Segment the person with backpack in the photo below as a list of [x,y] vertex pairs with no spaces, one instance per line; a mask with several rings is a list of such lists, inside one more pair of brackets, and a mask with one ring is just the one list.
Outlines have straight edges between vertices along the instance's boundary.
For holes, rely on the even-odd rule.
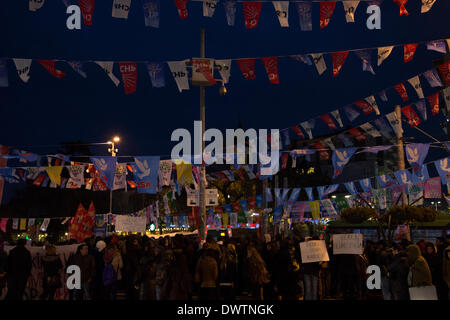
[[103,286],[104,284],[107,299],[112,300],[116,300],[117,286],[117,282],[122,279],[122,273],[123,263],[121,255],[119,250],[116,244],[111,244],[109,248],[106,250],[104,258],[105,266],[103,273]]

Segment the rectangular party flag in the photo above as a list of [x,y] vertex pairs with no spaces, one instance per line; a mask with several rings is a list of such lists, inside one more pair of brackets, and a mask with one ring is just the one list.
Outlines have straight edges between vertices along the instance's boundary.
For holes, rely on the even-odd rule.
[[403,101],[407,101],[409,98],[406,91],[405,86],[404,87],[403,83],[398,83],[400,84],[394,85],[394,88],[398,93],[402,99]]
[[250,80],[256,79],[255,70],[255,58],[250,58],[246,59],[237,59],[237,62],[240,68],[242,73],[245,80],[247,80],[252,79]]
[[431,69],[429,70],[428,70],[422,74],[427,80],[429,83],[431,87],[441,87],[442,85],[442,83],[436,70],[435,69]]
[[335,9],[336,1],[330,1],[326,2],[322,1],[320,3],[320,28],[322,28],[326,27],[329,23],[334,10]]
[[371,114],[371,113],[375,112],[375,109],[367,102],[363,100],[360,100],[353,103],[355,105],[362,110],[365,115]]
[[337,130],[337,128],[330,115],[328,114],[323,114],[325,115],[321,115],[320,117],[330,129],[335,130]]
[[313,190],[313,188],[312,187],[308,187],[306,188],[305,189],[305,190],[307,194],[309,201],[314,201]]
[[180,184],[186,184],[188,185],[192,183],[192,166],[191,164],[183,163],[178,163],[177,165],[176,163],[177,183]]
[[429,11],[436,1],[437,0],[422,0],[422,2],[421,13],[425,13]]
[[447,182],[447,180],[446,175],[450,174],[450,157],[448,157],[446,158],[435,161],[434,160],[434,164],[438,173],[441,178],[442,182],[442,184],[446,184]]
[[119,85],[120,81],[113,73],[113,70],[114,62],[110,61],[96,61],[96,62],[106,73],[116,86],[116,87]]
[[427,165],[423,165],[412,169],[414,170],[413,171],[412,178],[413,183],[419,184],[422,183],[422,184],[426,182],[425,181],[429,179],[429,175],[427,167]]
[[331,200],[329,199],[325,199],[320,201],[321,204],[325,210],[326,214],[324,214],[323,213],[322,218],[326,218],[333,217],[337,216],[337,213]]
[[180,17],[182,19],[186,19],[188,16],[188,12],[186,4],[188,0],[174,0]]
[[340,115],[339,110],[335,110],[331,112],[331,113],[338,123],[341,128],[343,127],[343,125],[342,120]]
[[227,59],[225,60],[215,60],[214,62],[217,68],[221,77],[224,81],[224,83],[228,83],[230,75],[231,67],[231,59]]
[[235,22],[236,7],[235,2],[234,0],[227,0],[223,2],[223,3],[226,14],[228,26],[234,26]]
[[310,55],[313,57],[313,62],[316,67],[317,71],[318,71],[319,75],[322,75],[325,71],[327,68],[324,59],[324,54],[322,53],[314,53]]
[[375,75],[371,62],[371,54],[370,50],[357,50],[359,51],[355,51],[355,52],[362,61],[363,71],[367,71],[373,73],[371,74]]
[[353,128],[348,130],[348,132],[358,141],[363,141],[367,138],[361,130],[358,129],[360,128]]
[[442,64],[437,67],[441,74],[444,81],[447,86],[450,85],[450,61],[448,61]]
[[420,124],[421,122],[420,118],[418,116],[411,106],[406,106],[401,109],[402,113],[406,116],[411,127],[414,127]]
[[358,0],[355,0],[351,1],[342,1],[342,3],[344,7],[344,9],[346,20],[347,23],[352,22],[354,22],[354,15],[356,10],[358,6],[360,1]]
[[272,1],[274,8],[279,20],[281,27],[289,27],[288,19],[289,7],[289,1]]
[[362,129],[368,134],[372,137],[374,138],[381,137],[381,135],[378,130],[376,130],[374,126],[373,126],[368,122],[360,126],[361,130]]
[[428,144],[418,143],[416,144],[407,144],[405,147],[405,151],[407,158],[408,161],[412,167],[421,167],[428,153],[428,152],[430,145]]
[[313,144],[315,148],[319,151],[320,159],[329,159],[329,154],[324,145],[322,142],[323,141],[318,141]]
[[312,29],[312,3],[306,2],[295,2],[296,7],[299,18],[300,26],[302,31],[311,31]]
[[436,93],[429,96],[427,98],[433,116],[437,115],[439,112],[439,92],[436,92]]
[[425,99],[422,99],[413,104],[419,112],[422,117],[422,118],[425,122],[427,119],[427,113]]
[[130,10],[131,0],[114,0],[112,10],[112,17],[117,18],[128,19],[128,14]]
[[153,87],[156,88],[160,88],[165,86],[164,66],[162,62],[147,62],[146,64],[147,68],[151,81]]
[[132,93],[136,91],[137,83],[137,63],[135,62],[119,62],[120,70],[120,71],[122,75],[122,80],[124,87],[125,93],[128,94]]
[[159,0],[143,0],[143,8],[144,12],[145,26],[150,27],[159,28],[160,16],[160,5]]
[[37,60],[42,66],[54,76],[59,79],[60,79],[65,76],[65,72],[56,69],[55,66],[55,60]]
[[259,21],[262,4],[262,2],[258,1],[252,1],[250,2],[243,2],[243,7],[245,23],[245,28],[248,29],[254,28],[258,25],[258,21]]
[[161,160],[159,164],[159,169],[158,173],[159,177],[159,185],[160,187],[165,186],[170,186],[170,183],[172,171],[172,160]]
[[333,178],[334,178],[341,174],[344,167],[349,161],[352,156],[356,152],[357,148],[346,148],[344,149],[337,149],[333,151],[332,160],[334,171]]
[[343,107],[345,113],[350,122],[354,121],[360,114],[359,112],[355,111],[353,107],[350,105],[348,105]]
[[354,182],[346,182],[348,183],[344,183],[344,184],[346,188],[350,194],[356,194],[358,193],[355,185]]
[[412,184],[412,176],[409,170],[405,169],[406,170],[401,170],[394,172],[394,174],[397,180],[400,185],[407,185]]
[[312,215],[312,219],[315,220],[319,220],[320,218],[320,208],[319,201],[317,200],[315,201],[310,201],[309,204]]
[[19,76],[23,82],[27,83],[29,79],[30,78],[29,73],[31,67],[32,59],[21,59],[13,58],[13,60],[17,70]]
[[442,197],[441,188],[441,179],[438,177],[434,177],[436,178],[431,178],[426,181],[425,183],[425,187],[424,198],[440,198]]
[[363,179],[359,180],[360,185],[364,192],[369,192],[373,189],[371,183],[371,179],[369,178],[365,178],[367,179]]
[[412,184],[408,186],[408,193],[409,197],[408,202],[409,205],[413,205],[417,206],[419,205],[423,205],[424,189],[419,186],[415,184]]
[[276,57],[267,57],[261,58],[262,62],[263,62],[269,79],[272,84],[279,84],[278,65],[278,57],[274,56]]
[[342,51],[340,52],[334,52],[330,53],[331,57],[332,57],[333,69],[333,76],[336,77],[339,73],[348,55],[349,51]]
[[383,62],[391,53],[394,47],[395,46],[388,46],[386,47],[379,47],[378,50],[378,66],[380,66]]
[[413,60],[414,54],[418,45],[418,43],[413,43],[415,44],[405,44],[404,47],[404,61],[405,63],[409,62]]
[[312,133],[310,126],[310,123],[307,121],[305,121],[300,124],[304,129],[308,135],[309,137],[309,139],[312,139],[313,138]]
[[113,190],[117,190],[126,189],[127,187],[126,178],[127,174],[127,170],[126,165],[125,163],[121,164],[117,164],[114,179],[114,183]]
[[167,63],[176,82],[176,83],[180,93],[184,90],[189,90],[189,87],[188,74],[185,61],[169,61]]
[[383,175],[377,176],[377,179],[381,187],[384,188],[389,187],[393,185],[398,184],[392,178],[389,174],[387,174]]
[[95,0],[78,0],[79,7],[80,7],[83,19],[83,23],[87,26],[91,26],[93,21],[93,12],[94,8]]
[[134,172],[135,181],[137,185],[138,191],[139,193],[143,193],[156,194],[157,190],[157,182],[160,160],[160,156],[142,156],[138,157],[134,157],[135,161],[135,165],[133,166]]
[[415,90],[417,94],[419,99],[423,99],[424,97],[422,87],[420,81],[419,76],[415,76],[415,77],[409,79],[408,81]]
[[90,159],[99,173],[100,175],[100,180],[107,185],[108,189],[112,189],[113,188],[114,178],[116,170],[116,165],[117,157],[107,156],[105,157],[90,157]]

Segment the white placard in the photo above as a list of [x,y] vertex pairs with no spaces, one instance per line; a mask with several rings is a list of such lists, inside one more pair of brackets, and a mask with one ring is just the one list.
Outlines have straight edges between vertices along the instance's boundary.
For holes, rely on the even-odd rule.
[[300,247],[301,253],[302,263],[307,263],[325,261],[329,261],[329,258],[325,242],[324,240],[313,240],[309,241],[300,243]]
[[116,231],[125,232],[141,232],[145,233],[146,229],[146,217],[137,217],[122,215],[116,215],[115,228]]
[[363,254],[363,234],[333,234],[333,254]]
[[[217,189],[206,189],[205,192],[205,196],[206,206],[218,206],[218,193]],[[199,206],[200,201],[199,196],[200,198],[199,190],[186,190],[187,192],[187,206]]]

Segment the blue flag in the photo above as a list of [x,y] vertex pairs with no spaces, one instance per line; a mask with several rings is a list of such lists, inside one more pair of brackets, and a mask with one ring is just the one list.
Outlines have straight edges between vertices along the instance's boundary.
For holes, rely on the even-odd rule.
[[226,0],[228,1],[223,2],[226,14],[228,26],[234,26],[235,22],[236,8],[235,1],[231,0]]
[[335,192],[338,189],[339,185],[340,184],[335,184],[328,186],[328,187],[325,191],[325,195],[328,195]]
[[325,196],[325,186],[319,186],[317,187],[318,195],[320,200],[324,198],[323,197]]
[[261,195],[256,195],[255,202],[257,208],[262,208],[263,202],[263,196]]
[[379,118],[373,121],[373,122],[381,133],[384,136],[388,139],[392,139],[395,135],[390,126],[389,126],[384,118]]
[[360,50],[354,52],[359,56],[363,63],[363,71],[368,71],[375,75],[375,73],[372,67],[371,60],[371,54],[370,50]]
[[296,8],[298,13],[300,24],[301,30],[304,31],[311,31],[312,29],[312,3],[302,2],[296,2]]
[[429,175],[427,167],[427,165],[423,165],[417,168],[413,168],[412,180],[414,184],[425,182],[429,179]]
[[422,117],[425,121],[427,120],[427,116],[426,105],[425,99],[421,99],[415,103],[414,104],[416,108],[419,112],[419,115],[420,113]]
[[232,214],[232,209],[230,204],[227,204],[223,206],[223,207],[228,214]]
[[363,179],[359,180],[360,185],[364,192],[369,192],[373,189],[372,187],[370,178],[365,178],[367,179]]
[[1,58],[0,61],[0,87],[8,87],[9,84],[8,79],[8,75],[6,59]]
[[412,181],[412,176],[408,169],[407,171],[405,168],[405,170],[401,170],[394,172],[394,174],[397,180],[400,185],[410,184],[414,183]]
[[157,181],[159,168],[160,156],[143,156],[141,157],[135,157],[135,165],[133,165],[135,181],[137,185],[138,191],[140,193],[157,194]]
[[383,102],[387,102],[388,100],[385,90],[383,90],[379,92],[379,95],[381,99]]
[[305,190],[307,194],[309,201],[314,201],[313,190],[313,188],[312,187],[308,187],[306,188],[305,189]]
[[381,187],[384,188],[389,187],[398,183],[389,175],[387,174],[384,175],[381,175],[377,177],[377,178],[379,182]]
[[350,194],[356,194],[358,193],[355,185],[354,182],[346,182],[348,183],[344,183],[344,184],[346,188]]
[[282,206],[277,206],[279,207],[275,207],[274,209],[273,222],[275,223],[280,221],[282,216]]
[[429,83],[431,87],[439,87],[443,86],[439,76],[437,73],[438,72],[434,69],[430,69],[422,74],[427,80]]
[[345,132],[343,132],[337,135],[337,137],[342,141],[346,148],[347,147],[352,147],[354,145],[352,141],[347,136]]
[[240,203],[241,207],[243,211],[243,212],[247,211],[247,200],[245,199],[243,200],[241,200]]
[[160,7],[159,0],[143,0],[143,5],[145,22],[145,26],[149,27],[159,28],[160,12]]
[[449,174],[450,174],[450,157],[448,157],[443,159],[435,161],[434,163],[439,175],[441,178],[442,184],[446,184],[447,182],[446,175]]
[[294,188],[292,191],[290,196],[288,202],[290,205],[293,205],[297,199],[300,193],[301,189],[302,188]]
[[165,86],[165,80],[163,63],[161,62],[147,62],[146,65],[151,79],[152,85],[155,88],[160,88]]
[[273,201],[273,197],[271,191],[271,189],[270,188],[266,188],[266,200],[267,202],[271,202]]
[[87,78],[87,75],[85,71],[84,72],[84,67],[82,62],[78,61],[68,61],[68,63],[73,69],[75,71],[79,74],[84,78]]
[[108,189],[112,189],[113,188],[115,172],[116,172],[116,161],[117,161],[116,157],[108,156],[106,157],[90,157],[90,159],[99,173],[100,175],[100,179],[107,185]]
[[413,168],[421,167],[423,163],[428,153],[428,152],[430,145],[428,144],[423,144],[420,143],[416,144],[407,144],[405,148],[407,159],[410,164]]
[[337,149],[333,151],[332,160],[332,161],[334,168],[334,173],[333,178],[335,178],[342,173],[344,166],[348,163],[350,159],[353,155],[356,152],[357,148],[347,148],[343,149]]
[[296,60],[300,62],[302,62],[309,66],[312,66],[313,64],[313,63],[310,56],[308,55],[290,55],[291,58]]
[[360,113],[353,108],[352,105],[347,105],[343,107],[343,109],[346,115],[350,122],[354,121],[360,114]]

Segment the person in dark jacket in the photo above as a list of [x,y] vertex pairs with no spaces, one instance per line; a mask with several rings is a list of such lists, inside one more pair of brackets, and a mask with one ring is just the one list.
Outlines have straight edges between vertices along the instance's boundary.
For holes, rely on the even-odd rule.
[[200,300],[217,300],[217,290],[218,268],[217,262],[215,258],[216,254],[215,249],[207,249],[204,254],[199,260],[196,269],[195,278],[195,282],[199,283],[200,289]]
[[0,299],[1,301],[4,297],[4,290],[6,293],[6,280],[7,270],[8,256],[4,250],[4,244],[2,240],[0,238]]
[[49,245],[45,247],[46,253],[42,258],[43,270],[44,270],[43,279],[43,292],[41,296],[41,300],[54,300],[55,291],[62,286],[62,282],[59,273],[63,266],[60,259],[59,255],[56,254],[56,247],[52,245]]
[[73,258],[73,264],[79,266],[81,273],[81,289],[75,291],[75,296],[76,300],[92,300],[91,289],[91,285],[94,279],[96,270],[95,267],[95,260],[93,256],[88,254],[88,247],[86,244],[82,244],[77,247],[77,252]]
[[427,262],[432,276],[432,282],[434,286],[438,287],[438,285],[442,280],[442,259],[438,256],[437,251],[433,243],[429,242],[426,242],[425,247],[425,252],[423,256]]
[[235,290],[237,275],[237,263],[238,265],[236,249],[233,244],[229,243],[224,249],[220,266],[220,273],[219,271],[220,278],[219,283],[221,295],[225,300],[233,300],[235,297]]
[[16,247],[9,252],[7,270],[7,276],[8,292],[5,300],[23,300],[23,296],[25,289],[27,281],[31,273],[32,264],[31,257],[29,250],[25,248],[26,240],[24,239],[19,239]]

